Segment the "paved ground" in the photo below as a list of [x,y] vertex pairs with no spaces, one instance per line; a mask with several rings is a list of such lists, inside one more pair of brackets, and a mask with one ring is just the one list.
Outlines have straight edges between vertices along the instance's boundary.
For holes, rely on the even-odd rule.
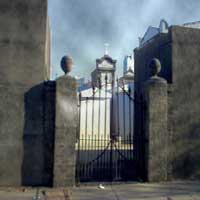
[[171,183],[151,184],[132,183],[128,184],[121,184],[105,185],[105,189],[99,189],[98,184],[91,186],[80,186],[82,187],[72,189],[73,200],[200,200],[200,182],[175,182]]
[[58,189],[40,188],[39,190],[35,188],[0,188],[0,200],[71,200],[70,195],[72,193],[65,189]]
[[[85,186],[77,187],[72,189],[72,194],[73,200],[200,200],[200,182],[175,182],[171,183],[151,184],[132,183],[120,184],[110,184],[104,185],[106,189],[100,189],[97,183],[90,186]],[[37,200],[33,197],[35,197],[37,189],[31,188],[25,189],[21,188],[17,189],[9,188],[0,188],[0,200]],[[61,189],[54,190],[45,188],[40,188],[40,200],[67,200],[70,198],[64,198],[63,194],[63,190]],[[47,198],[45,199],[41,192],[45,189]]]
[[21,189],[17,190],[12,188],[1,188],[0,191],[0,200],[24,200],[33,199],[33,198],[35,195],[36,191],[34,190],[26,190],[28,191],[20,190]]

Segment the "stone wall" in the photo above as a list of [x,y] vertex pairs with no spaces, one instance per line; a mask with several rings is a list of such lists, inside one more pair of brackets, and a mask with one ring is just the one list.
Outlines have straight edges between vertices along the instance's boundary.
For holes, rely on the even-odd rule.
[[173,148],[171,153],[172,157],[172,173],[174,178],[188,178],[193,179],[200,178],[200,88],[200,59],[199,55],[200,51],[200,30],[196,29],[179,27],[172,27],[172,53],[173,61],[172,59],[173,71],[173,81],[172,102],[170,111],[171,116],[172,138],[172,146]]
[[[194,179],[199,178],[200,160],[199,161],[200,144],[199,140],[200,132],[200,108],[199,104],[200,98],[200,90],[198,89],[200,85],[199,74],[200,76],[200,60],[198,55],[200,51],[200,29],[171,26],[168,34],[161,34],[157,36],[144,46],[140,48],[135,49],[135,87],[136,91],[135,96],[135,100],[140,99],[143,95],[143,84],[149,77],[149,71],[148,66],[151,59],[155,57],[161,60],[162,69],[160,76],[166,79],[168,83],[168,144],[168,180],[173,179],[183,179],[181,178]],[[135,108],[135,127],[136,141],[138,136],[143,134],[144,132],[141,122],[141,108],[136,101]],[[143,153],[136,144],[136,149],[138,149],[138,156],[141,161],[143,158]],[[144,162],[140,162],[141,172],[141,177],[144,172]]]
[[[0,186],[54,186],[64,186],[68,184],[74,185],[75,175],[75,142],[77,127],[77,119],[76,82],[74,78],[64,82],[61,87],[56,89],[56,81],[49,81],[51,72],[50,68],[51,62],[51,39],[49,19],[47,15],[47,0],[1,0],[0,5],[0,92],[1,96],[0,101],[0,158],[1,162],[0,169]],[[59,102],[69,103],[67,110],[59,107]],[[66,119],[74,119],[73,123]],[[60,83],[58,78],[57,85]],[[62,167],[61,172],[59,167]],[[64,153],[62,148],[64,146]]]
[[137,48],[134,50],[135,72],[135,96],[134,111],[135,109],[134,116],[135,114],[134,121],[134,128],[135,140],[136,154],[138,162],[138,167],[137,172],[138,170],[139,175],[142,179],[146,180],[147,178],[144,154],[145,150],[145,143],[144,138],[145,126],[144,117],[145,119],[144,104],[144,87],[143,89],[144,84],[150,77],[149,65],[151,61],[154,57],[158,58],[161,62],[162,66],[161,73],[160,71],[159,76],[163,77],[170,84],[172,81],[172,53],[171,34],[170,33],[166,34],[162,34],[158,35],[152,40],[148,44],[141,48]]
[[44,147],[43,143],[44,139],[44,87],[43,83],[46,77],[45,70],[46,39],[47,29],[47,0],[31,0],[27,1],[21,0],[1,0],[0,5],[0,91],[1,96],[0,101],[0,158],[1,162],[0,169],[0,186],[8,185],[12,186],[27,185],[43,185],[45,177],[43,177],[44,167]]

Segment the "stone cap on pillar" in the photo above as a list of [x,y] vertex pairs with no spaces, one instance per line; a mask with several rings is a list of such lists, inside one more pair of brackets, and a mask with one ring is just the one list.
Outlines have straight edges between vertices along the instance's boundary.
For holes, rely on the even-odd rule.
[[150,63],[149,65],[150,73],[150,78],[146,81],[150,82],[165,83],[166,85],[167,81],[163,78],[158,76],[160,75],[159,74],[161,70],[162,66],[159,59],[155,58],[153,58]]
[[[77,83],[76,78],[70,75],[71,70],[72,72],[74,61],[73,63],[73,58],[71,56],[67,55],[66,55],[62,57],[60,64],[61,68],[65,74],[65,75],[62,76],[57,79],[56,82],[57,86],[59,84],[61,89],[62,88],[63,88],[63,90],[69,89],[76,90],[77,88]],[[62,84],[62,87],[61,86]]]
[[61,64],[59,65],[61,65],[61,69],[63,70],[65,74],[68,74],[72,71],[73,67],[73,58],[71,56],[65,55],[67,56],[63,56],[61,60]]

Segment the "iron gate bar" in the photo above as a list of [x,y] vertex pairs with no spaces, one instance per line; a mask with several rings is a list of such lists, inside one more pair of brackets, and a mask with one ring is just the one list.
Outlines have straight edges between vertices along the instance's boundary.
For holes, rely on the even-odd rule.
[[125,138],[126,124],[125,126],[126,121],[124,120],[126,120],[125,113],[125,97],[127,96],[124,95],[125,87],[124,82],[122,83],[123,85],[123,130],[124,138],[123,139],[125,144]]
[[[98,134],[97,137],[99,142],[100,134],[100,123],[101,125],[100,121],[101,123],[100,117],[101,119],[101,101],[99,101],[99,105],[98,120]],[[102,87],[101,86],[101,81],[99,76],[99,99],[101,99],[101,91]],[[100,146],[98,145],[100,145],[98,142],[97,151],[99,155],[99,150]],[[97,160],[97,166],[99,169],[99,160]]]
[[[107,131],[106,128],[107,130],[107,90],[108,78],[106,73],[105,80],[105,113],[104,111],[105,115],[104,119],[105,117],[104,126],[105,124],[104,129],[104,139],[106,139],[106,135]],[[103,167],[105,170],[106,164],[105,166],[106,160],[106,156],[104,153],[104,160]],[[105,171],[103,169],[103,177],[105,175]],[[106,144],[106,140],[104,140],[104,147]]]
[[[131,150],[131,131],[132,133],[131,124],[131,118],[132,120],[131,112],[132,108],[131,110],[131,101],[129,97],[128,101],[129,99],[129,142],[128,140],[130,147]],[[129,91],[129,96],[131,96],[131,89],[130,84],[128,89],[129,89],[128,93]],[[131,151],[129,151],[129,155],[131,159]]]
[[115,87],[115,74],[116,73],[112,72],[112,76],[110,77],[112,77],[111,84],[112,82],[111,87],[111,96],[112,94],[111,103],[111,114],[110,123],[111,121],[110,125],[111,131],[110,129],[111,138],[111,142],[110,157],[110,171],[111,181],[113,181],[113,144],[114,140],[113,140],[114,138],[112,137],[116,137],[114,123],[114,103]]
[[118,121],[117,125],[118,133],[118,138],[120,135],[120,126],[119,113],[119,80],[117,77],[117,121]]
[[[87,138],[87,128],[88,116],[88,97],[86,100],[86,113],[85,111],[86,115],[85,120],[86,118],[85,123],[85,138]],[[88,140],[87,139],[83,142],[85,143],[85,149],[84,147],[85,151],[87,147],[87,142]],[[86,175],[87,173],[87,164],[84,171],[85,173]],[[88,163],[88,155],[86,155],[86,160]]]
[[[119,112],[120,114],[119,105],[119,80],[117,77],[117,123],[118,121],[117,126],[117,131],[118,141],[120,138],[119,139],[120,136],[120,123]],[[116,176],[118,180],[120,177],[120,176],[118,168],[118,162],[116,168],[118,169],[116,170],[117,172]],[[118,145],[119,147],[119,142]]]
[[[132,139],[132,145],[133,149],[132,156],[135,157],[135,161],[136,159],[136,154],[135,156],[136,152],[134,151],[136,147],[135,146],[135,139],[134,128],[135,130],[134,121],[134,104],[135,102],[133,97],[132,104],[132,110],[131,108],[132,112],[132,128],[133,132]],[[133,88],[132,94],[134,97],[134,90]]]
[[[80,124],[81,118],[81,91],[79,94],[79,102],[78,106],[79,110],[79,134],[77,134],[77,143],[78,147],[77,154],[77,161],[75,162],[79,162],[79,158],[80,154],[79,155],[80,151],[79,153],[80,145],[80,128],[81,122]],[[76,181],[79,182],[81,181],[79,179],[80,175],[80,168],[79,167],[81,166],[77,165],[76,168],[76,175],[77,173],[76,177]]]
[[[93,84],[92,89],[92,98],[93,96],[92,105],[92,140],[94,136],[94,102],[95,92],[95,88]],[[93,150],[96,143],[96,142],[95,140],[95,145],[91,140],[92,144],[92,150]],[[93,173],[93,169],[91,166],[92,169],[91,174]]]

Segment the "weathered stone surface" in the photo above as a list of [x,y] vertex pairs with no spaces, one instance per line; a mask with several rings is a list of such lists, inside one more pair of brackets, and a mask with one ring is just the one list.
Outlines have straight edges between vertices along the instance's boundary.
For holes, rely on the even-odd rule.
[[56,120],[55,124],[56,128],[55,133],[55,139],[54,162],[54,186],[57,187],[71,186],[75,184],[75,150],[76,134],[78,122],[77,107],[76,81],[72,76],[66,75],[59,78],[56,82]]
[[47,42],[46,38],[47,32],[47,0],[32,0],[28,1],[20,0],[0,0],[0,7],[0,89],[1,96],[0,101],[0,158],[1,162],[0,171],[0,185],[7,186],[18,186],[23,184],[28,185],[43,185],[44,181],[43,173],[44,169],[44,147],[43,143],[44,137],[44,130],[43,126],[44,120],[44,89],[43,82],[46,77],[45,70],[47,59],[45,59],[47,48]]
[[172,101],[170,113],[171,117],[171,125],[173,132],[171,140],[172,142],[171,156],[172,162],[172,170],[173,178],[186,178],[195,179],[200,178],[200,109],[200,66],[200,60],[199,56],[200,48],[200,30],[196,29],[176,27],[172,27],[172,40],[174,41],[172,45],[173,67],[173,92],[171,97]]
[[168,113],[167,106],[167,83],[164,79],[157,77],[151,77],[145,84],[145,97],[146,107],[145,130],[145,141],[147,141],[145,144],[145,166],[146,176],[148,181],[163,181],[167,180],[167,165],[168,167],[167,158],[167,150],[168,140],[167,119]]
[[1,59],[0,65],[1,69],[0,78],[1,76],[0,83],[3,84],[11,84],[15,86],[28,86],[30,87],[43,81],[45,76],[44,72],[45,62],[45,58],[46,52],[45,52],[47,25],[47,0],[44,1],[40,0],[33,0],[27,1],[19,0],[15,1],[11,0],[2,0],[0,3],[1,12],[0,23],[1,30],[0,35],[0,61]]

